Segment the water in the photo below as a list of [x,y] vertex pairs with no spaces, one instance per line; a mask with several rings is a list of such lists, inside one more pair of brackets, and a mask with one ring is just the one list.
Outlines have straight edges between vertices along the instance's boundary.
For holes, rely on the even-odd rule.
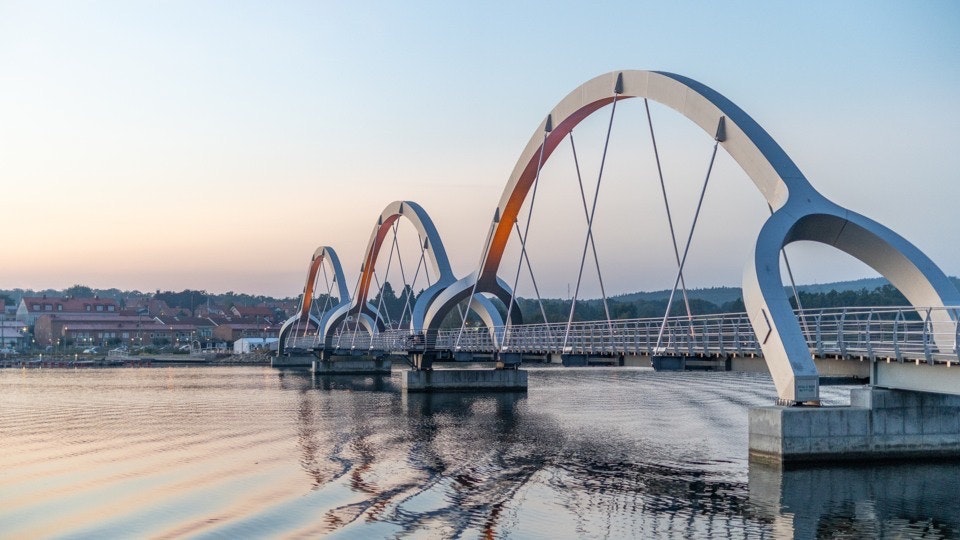
[[[169,367],[84,370],[0,370],[0,538],[262,537],[571,538],[730,538],[835,537],[960,538],[960,465],[953,463],[892,464],[778,471],[747,463],[747,409],[775,400],[769,377],[734,373],[660,373],[639,369],[531,369],[528,394],[402,395],[391,377],[312,378],[306,373],[259,367]],[[844,403],[847,389],[824,388],[827,401]]]

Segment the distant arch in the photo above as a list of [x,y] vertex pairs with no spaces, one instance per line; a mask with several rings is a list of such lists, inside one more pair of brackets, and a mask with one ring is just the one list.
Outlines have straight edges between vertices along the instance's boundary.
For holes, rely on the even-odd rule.
[[350,297],[340,260],[333,248],[328,246],[320,246],[314,252],[309,263],[306,281],[301,296],[300,304],[297,313],[282,324],[278,338],[278,355],[282,355],[286,347],[286,342],[292,331],[298,326],[307,327],[312,323],[319,332],[322,328],[322,321],[317,319],[312,312],[312,306],[315,294],[315,287],[318,276],[324,262],[329,264],[333,273],[333,281],[337,288],[339,302],[333,309],[343,305],[349,305]]
[[[330,347],[331,330],[346,321],[348,317],[353,317],[369,332],[374,333],[383,329],[382,323],[376,324],[382,320],[366,300],[373,280],[374,271],[383,243],[396,221],[403,217],[415,228],[423,243],[424,257],[437,280],[419,296],[413,307],[410,327],[413,332],[422,332],[424,328],[424,319],[430,307],[438,296],[456,281],[444,245],[432,220],[420,205],[412,201],[393,201],[382,211],[369,238],[356,289],[349,305],[339,306],[323,324],[324,335]],[[492,326],[496,326],[500,318],[495,306],[484,298],[478,298],[475,307],[477,313]]]

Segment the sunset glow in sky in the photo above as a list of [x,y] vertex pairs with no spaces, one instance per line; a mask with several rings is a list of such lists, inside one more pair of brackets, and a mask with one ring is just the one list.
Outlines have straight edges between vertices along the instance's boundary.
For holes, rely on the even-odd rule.
[[[658,69],[687,75],[720,91],[753,116],[782,145],[818,190],[837,202],[877,220],[914,242],[950,275],[960,275],[960,99],[960,4],[954,2],[712,3],[400,2],[0,2],[0,203],[5,226],[0,288],[63,288],[74,284],[144,290],[185,288],[290,296],[300,293],[309,257],[318,245],[334,245],[349,276],[355,276],[375,218],[391,200],[417,200],[436,221],[458,277],[475,269],[491,214],[518,156],[542,118],[567,92],[596,75],[618,69]],[[716,261],[708,270],[690,273],[695,286],[739,285],[745,249],[706,233],[703,260]],[[858,266],[827,268],[816,255],[804,263],[802,246],[794,257],[805,282],[869,276]],[[670,266],[645,272],[650,281],[613,278],[615,292],[672,286]],[[717,212],[745,196],[717,187],[712,203]],[[621,229],[644,230],[646,215],[633,215]],[[547,294],[565,295],[569,278],[557,277]],[[612,182],[602,194],[606,202],[626,198]],[[760,201],[759,213],[742,224],[745,237],[766,212]],[[621,269],[631,266],[607,250],[604,261]],[[700,172],[705,154],[699,152],[693,168]],[[545,263],[543,280],[556,269]]]

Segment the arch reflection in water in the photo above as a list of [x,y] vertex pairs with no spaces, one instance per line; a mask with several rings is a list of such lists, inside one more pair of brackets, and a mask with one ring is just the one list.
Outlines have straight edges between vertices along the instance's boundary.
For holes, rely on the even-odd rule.
[[[761,480],[746,461],[747,408],[775,397],[768,377],[733,373],[659,373],[637,369],[533,369],[529,394],[448,394],[403,396],[388,378],[344,377],[315,379],[307,373],[248,366],[215,368],[182,367],[81,372],[56,370],[0,371],[0,427],[5,451],[0,453],[0,537],[320,537],[545,537],[558,538],[739,537],[903,535],[949,538],[960,534],[954,510],[960,486],[959,464],[842,467],[821,471],[775,471]],[[827,398],[846,398],[850,390],[828,387]]]

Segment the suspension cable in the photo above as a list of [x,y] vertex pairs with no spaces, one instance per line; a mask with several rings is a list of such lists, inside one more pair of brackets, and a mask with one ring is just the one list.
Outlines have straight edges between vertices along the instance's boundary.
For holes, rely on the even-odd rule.
[[[404,267],[402,259],[402,251],[399,246],[397,238],[397,235],[399,220],[394,223],[394,234],[393,243],[396,248],[397,258],[403,284],[405,291],[408,286],[406,279]],[[402,325],[402,321],[405,313],[402,311],[400,320],[398,325]],[[407,294],[408,298],[409,294]]]
[[[325,301],[323,306],[318,313],[325,313],[331,300],[331,287],[325,267],[321,261],[321,268],[323,275],[327,292]],[[311,313],[308,313],[308,324],[304,328],[303,337],[305,337],[310,325],[309,322]],[[313,309],[314,303],[311,303],[311,312]],[[318,326],[318,336],[321,329]],[[322,317],[317,317],[318,321]]]
[[[531,263],[530,263],[528,254],[525,250],[522,253],[524,257],[538,302],[539,308],[545,324],[548,323],[546,316],[545,310],[532,267]],[[515,230],[522,244],[524,244],[524,239],[521,233],[518,223],[515,223]],[[549,335],[549,327],[547,327],[548,337]]]
[[[500,210],[498,206],[496,210],[488,232],[487,238],[478,266],[476,279],[474,281],[458,334],[455,346],[459,346],[466,323],[481,274],[483,264],[490,246],[494,229],[500,220]],[[552,118],[548,114],[539,152],[537,168],[533,186],[537,185],[542,166],[545,147],[547,137],[552,130]],[[511,291],[510,305],[506,306],[507,312],[507,318],[503,324],[507,324],[510,318],[510,314],[513,303],[513,295],[516,291]],[[494,332],[494,345],[497,345],[496,340],[496,332]],[[534,187],[534,194],[536,191],[536,187]],[[531,201],[531,211],[533,201]]]
[[[591,246],[601,292],[605,313],[609,327],[611,324],[611,319],[600,266],[594,238],[592,232],[592,218],[587,207],[586,197],[573,136],[573,132],[571,129],[569,135],[578,182],[585,219],[587,220],[589,245]],[[599,189],[599,180],[598,178],[597,192],[595,195],[594,208]]]
[[383,284],[380,283],[374,266],[372,274],[377,284],[379,297],[377,309],[377,316],[375,319],[375,326],[377,321],[381,320],[380,313],[382,307],[386,316],[385,320],[391,327],[393,323],[388,308],[384,302],[384,287],[388,282],[393,259],[394,252],[397,245],[396,239],[398,222],[395,220],[391,228],[393,233],[393,240],[388,258],[387,266],[385,271]]
[[[548,125],[544,132],[544,135],[539,154],[536,172],[533,184],[533,188],[526,221],[524,229],[524,233],[520,235],[521,239],[521,253],[518,259],[518,263],[514,281],[510,296],[510,301],[507,307],[505,324],[510,324],[511,315],[519,279],[519,277],[526,254],[526,247],[525,240],[528,236],[539,183],[539,179],[542,168],[545,145],[546,138],[550,132],[548,129],[553,126]],[[515,221],[514,224],[519,234],[519,223]]]
[[424,265],[425,261],[425,254],[426,246],[424,245],[422,237],[418,235],[420,247],[420,255],[416,269],[409,289],[405,289],[406,297],[399,325],[402,326],[404,316],[409,313],[411,322],[413,322],[413,316],[411,302],[411,297],[413,293],[413,286],[417,281],[421,269]]
[[469,314],[480,277],[480,274],[486,254],[489,249],[492,239],[492,235],[496,226],[500,219],[499,212],[499,207],[495,212],[494,217],[488,230],[488,233],[478,266],[476,279],[475,279],[463,313],[461,315],[461,324],[454,347],[458,348],[464,331],[467,318]]
[[679,284],[692,241],[693,235],[696,227],[711,174],[718,148],[720,142],[725,139],[724,130],[724,117],[720,117],[717,133],[706,175],[701,191],[693,220],[680,263],[677,276],[669,297],[664,316],[659,330],[656,344],[656,348],[659,349],[669,316],[675,294]]
[[[379,298],[377,308],[377,316],[374,321],[374,323],[381,320],[390,325],[392,325],[392,318],[389,312],[389,308],[384,302],[384,296],[383,287],[388,283],[387,276],[389,273],[389,268],[385,275],[385,279],[382,285],[375,270],[373,273],[373,277],[378,287],[378,292]],[[380,315],[381,307],[385,317],[381,319]]]
[[[592,236],[592,226],[601,182],[614,118],[616,109],[617,100],[619,93],[615,90],[613,97],[611,114],[609,119],[604,148],[602,154],[592,207],[587,220],[587,234],[583,248],[576,287],[572,302],[564,337],[563,345],[564,349],[568,340],[571,325],[573,321],[575,306],[581,284],[587,249],[589,243]],[[610,320],[610,315],[604,293],[604,305],[609,329],[612,331],[612,324]],[[601,288],[602,290],[602,277],[600,277]]]
[[[676,261],[678,268],[681,266],[680,256],[670,206],[668,200],[663,173],[649,107],[647,98],[644,98],[644,104],[657,168],[662,195],[666,211],[671,238]],[[688,320],[692,321],[692,314],[684,278],[681,271],[680,278],[683,298],[686,309]]]

